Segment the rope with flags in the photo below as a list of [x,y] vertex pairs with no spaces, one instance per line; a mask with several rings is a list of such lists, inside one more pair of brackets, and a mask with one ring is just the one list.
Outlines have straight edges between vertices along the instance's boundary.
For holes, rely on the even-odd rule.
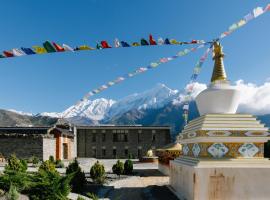
[[[196,64],[193,70],[193,75],[192,73],[191,79],[189,83],[189,88],[187,88],[186,95],[184,100],[183,111],[183,115],[184,125],[187,125],[188,121],[189,107],[190,101],[192,100],[191,95],[193,91],[194,87],[194,84],[199,74],[204,63],[213,47],[213,42],[209,48],[208,48],[200,59]],[[269,4],[265,7],[257,7],[250,12],[237,22],[232,24],[228,29],[228,30],[224,32],[217,38],[212,41],[215,42],[213,41],[218,41],[226,37],[241,27],[245,25],[252,20],[260,16],[268,11],[270,11],[270,4]]]
[[8,58],[24,56],[29,55],[44,54],[51,53],[72,52],[96,50],[116,48],[127,47],[151,46],[160,45],[158,46],[167,45],[180,45],[199,44],[203,44],[208,43],[203,40],[193,40],[186,42],[179,41],[175,39],[171,39],[167,38],[164,41],[160,36],[157,41],[155,40],[151,34],[149,36],[149,40],[147,41],[146,39],[142,38],[139,42],[135,42],[129,43],[125,41],[120,41],[117,39],[114,40],[114,46],[111,46],[107,41],[103,40],[101,42],[97,42],[95,47],[92,47],[88,45],[81,45],[74,47],[72,47],[66,44],[63,44],[62,46],[55,42],[45,41],[42,45],[35,45],[31,47],[12,48],[11,50],[5,50],[4,49],[3,54],[0,54],[0,58]]

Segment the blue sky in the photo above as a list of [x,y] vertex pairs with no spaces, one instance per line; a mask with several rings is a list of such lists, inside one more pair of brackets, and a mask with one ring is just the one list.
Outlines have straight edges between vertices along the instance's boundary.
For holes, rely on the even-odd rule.
[[[46,40],[56,41],[61,44],[65,43],[71,46],[86,44],[95,46],[95,41],[108,40],[111,44],[115,37],[129,42],[134,41],[139,41],[141,37],[147,38],[150,33],[156,38],[159,36],[185,40],[200,39],[209,40],[216,37],[233,23],[237,21],[257,6],[264,6],[270,2],[262,0],[258,1],[230,0],[222,1],[208,0],[201,1],[195,0],[138,0],[134,1],[120,0],[78,0],[74,1],[60,0],[48,0],[44,1],[28,0],[1,1],[0,13],[1,23],[1,32],[0,43],[1,51],[23,46],[28,47],[35,45],[40,45]],[[76,53],[63,53],[34,56],[28,56],[12,59],[0,59],[0,108],[7,109],[11,108],[34,113],[48,111],[62,111],[83,97],[85,93],[118,76],[133,70],[139,66],[144,66],[162,57],[173,55],[185,47],[181,46],[165,46],[161,47],[147,47],[114,49],[98,51],[88,51]],[[270,76],[270,12],[269,12],[240,29],[222,41],[226,55],[225,64],[228,76],[232,82],[240,79],[257,84],[263,84]],[[205,50],[201,50],[163,65],[156,69],[128,80],[94,97],[117,99],[136,92],[140,92],[153,87],[158,83],[163,83],[174,89],[182,89],[188,82],[194,65]],[[211,58],[207,60],[198,81],[208,83],[210,78],[213,64]]]

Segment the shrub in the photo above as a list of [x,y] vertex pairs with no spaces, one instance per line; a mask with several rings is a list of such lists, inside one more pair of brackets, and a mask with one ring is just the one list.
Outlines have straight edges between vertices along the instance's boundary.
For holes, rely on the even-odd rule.
[[50,155],[49,157],[49,161],[53,163],[55,163],[55,161],[54,156]]
[[82,191],[83,188],[86,183],[86,178],[84,172],[82,172],[82,171],[76,158],[72,163],[69,164],[66,170],[66,173],[67,175],[72,174],[72,178],[71,179],[70,184],[72,191],[77,193]]
[[99,198],[96,194],[92,193],[87,193],[87,196],[93,200],[99,200]]
[[79,196],[78,195],[77,200],[85,200],[83,197]]
[[15,200],[19,199],[19,194],[15,186],[11,185],[9,191],[7,195],[7,199],[10,200]]
[[55,172],[56,171],[54,163],[52,163],[52,162],[48,160],[43,162],[42,163],[39,167],[39,171],[46,171]]
[[124,173],[127,174],[132,174],[133,170],[133,162],[129,159],[125,161],[124,166]]
[[113,165],[112,169],[113,173],[118,175],[119,176],[124,173],[124,163],[119,160],[118,160],[116,164]]
[[91,167],[90,172],[90,176],[95,183],[104,183],[105,179],[105,169],[103,165],[98,162],[100,161],[98,161]]
[[16,157],[17,156],[13,154],[8,160],[8,164],[5,167],[6,170],[10,170],[15,171],[25,172],[27,169],[27,163],[24,161],[20,160]]
[[70,187],[69,184],[71,177],[72,176],[60,176],[60,174],[56,171],[48,171],[42,170],[38,172],[37,172],[33,178],[33,184],[27,193],[29,196],[31,200],[38,200],[42,199],[55,200],[65,200],[69,199],[67,197],[70,191]]
[[23,159],[21,160],[20,160],[22,167],[22,171],[25,171],[23,172],[27,171],[28,166],[27,162],[28,161]]
[[64,168],[64,162],[63,164],[62,160],[58,159],[55,161],[55,167],[58,168]]
[[32,162],[34,166],[35,164],[35,166],[39,164],[40,161],[38,157],[34,156],[32,158]]

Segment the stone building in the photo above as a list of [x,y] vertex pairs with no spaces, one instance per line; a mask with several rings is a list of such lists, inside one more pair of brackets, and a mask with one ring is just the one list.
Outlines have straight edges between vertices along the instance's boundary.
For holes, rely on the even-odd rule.
[[170,131],[170,127],[166,126],[77,126],[77,157],[83,157],[106,158],[128,158],[130,155],[134,158],[139,158],[145,156],[146,152],[150,149],[156,149],[161,147],[171,142]]
[[58,159],[71,159],[75,157],[74,142],[74,136],[73,131],[66,126],[60,125],[53,127],[0,127],[0,155],[6,158],[10,156],[11,154],[15,154],[17,157],[26,159],[35,156],[42,160],[47,160],[51,155]]

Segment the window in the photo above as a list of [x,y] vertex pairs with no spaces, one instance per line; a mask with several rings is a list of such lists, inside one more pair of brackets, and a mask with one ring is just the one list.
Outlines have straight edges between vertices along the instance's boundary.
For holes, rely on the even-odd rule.
[[142,140],[141,134],[142,133],[138,132],[138,142],[139,144]]
[[142,156],[142,149],[140,148],[138,148],[138,158],[141,158]]
[[156,136],[155,132],[152,131],[152,142],[155,142],[156,140]]
[[115,149],[113,149],[113,157],[116,158],[117,152],[117,150]]
[[96,130],[92,130],[92,133],[96,133]]
[[128,148],[125,148],[124,152],[125,154],[126,159],[128,156]]
[[104,147],[102,150],[102,156],[105,157],[106,155],[106,149]]
[[114,133],[113,136],[113,141],[116,142],[128,142],[128,137],[127,133]]
[[96,149],[94,146],[92,149],[92,155],[95,159],[96,157],[96,152],[97,154]]
[[106,134],[104,132],[102,135],[102,142],[105,142],[106,140]]
[[105,131],[103,128],[102,133],[106,133],[106,129]]
[[96,134],[94,134],[96,133],[92,134],[92,142],[96,142]]

